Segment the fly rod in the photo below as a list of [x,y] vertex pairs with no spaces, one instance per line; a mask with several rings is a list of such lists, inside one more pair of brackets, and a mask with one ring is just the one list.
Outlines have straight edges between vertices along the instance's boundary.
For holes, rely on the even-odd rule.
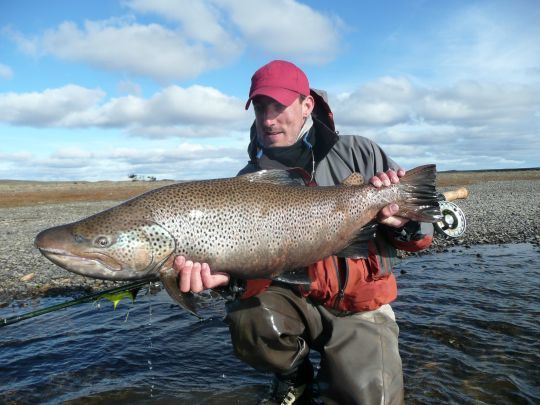
[[133,293],[132,297],[134,298],[140,288],[149,284],[152,280],[147,279],[125,284],[120,286],[86,295],[72,300],[33,311],[19,315],[5,318],[0,318],[0,327],[10,325],[21,321],[39,316],[48,313],[56,311],[72,306],[96,300],[105,296],[126,292],[131,292]]

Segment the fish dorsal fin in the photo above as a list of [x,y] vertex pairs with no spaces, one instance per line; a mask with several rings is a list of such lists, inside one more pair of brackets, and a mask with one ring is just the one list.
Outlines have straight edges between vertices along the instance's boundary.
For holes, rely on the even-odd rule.
[[296,186],[304,184],[303,178],[296,173],[285,170],[262,170],[257,172],[246,174],[238,177],[250,182],[263,183],[268,183],[278,185],[294,185]]
[[308,173],[305,169],[299,167],[295,167],[295,168],[286,169],[292,177],[297,178],[300,183],[304,185],[312,187],[313,186],[317,186],[312,174]]
[[364,184],[364,180],[363,176],[359,173],[358,172],[354,172],[346,178],[341,184],[347,186],[360,186]]

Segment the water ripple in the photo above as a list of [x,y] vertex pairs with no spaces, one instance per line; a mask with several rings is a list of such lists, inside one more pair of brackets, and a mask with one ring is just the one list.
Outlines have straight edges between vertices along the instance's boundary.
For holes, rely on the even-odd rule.
[[[177,402],[198,404],[253,403],[256,396],[265,390],[268,376],[252,369],[234,357],[224,316],[223,301],[211,300],[202,312],[206,320],[200,321],[173,304],[165,292],[139,296],[134,304],[123,300],[115,311],[109,302],[80,305],[0,329],[0,403],[173,403]],[[523,404],[540,402],[540,325],[540,274],[538,249],[526,244],[481,246],[403,260],[397,270],[400,295],[393,305],[400,328],[400,349],[403,361],[407,403]],[[11,316],[28,308],[0,308],[0,316]],[[40,307],[57,304],[63,297],[32,303]]]

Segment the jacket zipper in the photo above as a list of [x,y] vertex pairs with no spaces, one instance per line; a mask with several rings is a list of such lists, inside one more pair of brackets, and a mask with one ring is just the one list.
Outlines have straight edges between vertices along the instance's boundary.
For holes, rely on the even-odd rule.
[[[344,296],[344,291],[347,285],[348,281],[348,272],[349,274],[348,264],[346,258],[336,258],[336,256],[333,256],[333,261],[335,269],[339,288],[338,293],[333,306],[335,310],[338,310],[338,307]],[[339,264],[343,264],[341,271]],[[338,259],[340,263],[338,263]]]

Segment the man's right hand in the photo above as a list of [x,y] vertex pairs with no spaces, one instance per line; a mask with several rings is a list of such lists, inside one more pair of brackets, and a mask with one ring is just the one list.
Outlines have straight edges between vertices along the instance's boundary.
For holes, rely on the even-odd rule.
[[[396,203],[391,203],[381,209],[377,215],[378,222],[394,228],[399,228],[405,225],[409,220],[409,219],[399,216],[399,207]],[[406,173],[404,169],[399,169],[397,172],[393,170],[389,170],[386,172],[379,172],[368,181],[377,188],[384,186],[389,186],[393,184],[398,184],[400,180],[399,178],[404,176]]]
[[199,293],[205,289],[209,289],[224,286],[228,284],[230,280],[230,276],[225,273],[218,273],[212,274],[208,264],[189,261],[183,256],[177,256],[174,261],[173,268],[177,273],[179,277],[179,285],[181,292],[185,293],[190,292]]

